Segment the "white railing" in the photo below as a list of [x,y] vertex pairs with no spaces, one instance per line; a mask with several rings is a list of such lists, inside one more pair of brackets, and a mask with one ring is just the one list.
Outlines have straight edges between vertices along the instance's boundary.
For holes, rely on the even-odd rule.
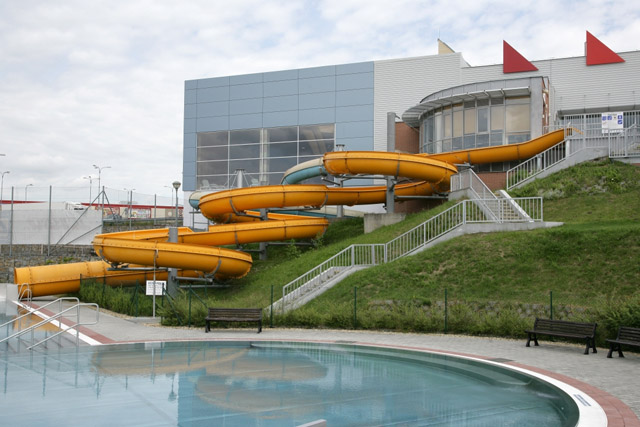
[[507,190],[512,188],[548,169],[569,157],[583,150],[598,149],[608,149],[609,157],[614,158],[620,158],[632,156],[640,156],[640,129],[634,124],[618,133],[611,133],[603,134],[601,127],[592,124],[581,128],[572,127],[573,133],[561,142],[511,169],[506,172]]
[[[543,220],[542,197],[529,198],[464,200],[401,235],[385,244],[363,244],[351,245],[321,264],[284,286],[282,292],[282,299],[277,303],[282,312],[300,298],[354,267],[365,267],[386,263],[411,254],[449,232],[465,224],[472,223],[539,222]],[[492,215],[487,215],[486,210],[482,204],[495,203]],[[513,206],[514,202],[518,204],[521,210],[526,212],[526,218],[514,211]]]
[[613,138],[610,139],[609,148],[609,157],[614,158],[622,158],[632,156],[640,156],[640,128],[635,124],[624,130],[624,132],[618,134]]
[[[76,346],[79,345],[79,332],[78,327],[97,324],[99,320],[99,306],[94,303],[78,303],[70,307],[60,311],[52,316],[47,318],[24,329],[18,331],[0,340],[0,343],[7,341],[14,338],[18,338],[26,333],[31,332],[31,345],[26,348],[31,351],[35,347],[65,332],[75,330]],[[57,322],[61,330],[35,343],[34,331],[39,328],[49,323],[55,323],[56,319],[60,319],[66,314],[75,309],[76,323],[71,325],[63,325],[62,321],[58,320]],[[96,315],[95,321],[87,322],[81,322],[80,311],[80,307],[94,307]],[[62,298],[46,305],[49,305],[70,298]],[[32,314],[36,315],[36,309],[26,315]]]
[[565,140],[544,151],[511,169],[506,172],[506,186],[508,190],[514,187],[524,181],[531,178],[554,165],[564,160],[569,155],[570,147],[568,140]]

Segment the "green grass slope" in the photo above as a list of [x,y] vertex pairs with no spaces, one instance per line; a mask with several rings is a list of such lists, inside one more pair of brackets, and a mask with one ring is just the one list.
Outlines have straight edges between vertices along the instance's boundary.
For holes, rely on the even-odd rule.
[[[414,256],[358,272],[303,307],[284,315],[276,313],[273,319],[275,326],[326,328],[352,328],[407,331],[450,332],[519,337],[536,316],[599,322],[600,345],[621,324],[640,327],[640,168],[616,162],[603,161],[586,163],[560,172],[512,192],[512,196],[544,196],[544,220],[564,222],[562,227],[524,232],[475,234],[453,239]],[[290,245],[269,247],[269,261],[257,261],[247,277],[232,282],[229,287],[199,292],[190,302],[187,293],[175,303],[175,310],[169,306],[161,310],[165,324],[184,323],[190,309],[192,323],[202,324],[206,306],[247,307],[267,307],[272,299],[279,299],[284,285],[354,243],[384,243],[412,228],[454,204],[450,202],[431,210],[411,215],[403,222],[364,235],[362,219],[352,219],[333,223],[325,235],[317,239],[313,248]]]

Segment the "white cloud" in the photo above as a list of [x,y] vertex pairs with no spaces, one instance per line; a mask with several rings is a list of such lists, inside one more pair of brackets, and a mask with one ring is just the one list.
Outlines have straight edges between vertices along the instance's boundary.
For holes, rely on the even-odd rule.
[[0,171],[12,170],[5,178],[6,186],[87,186],[83,176],[96,175],[92,164],[112,166],[103,172],[103,184],[113,188],[133,188],[146,193],[170,194],[164,186],[181,179],[184,81],[199,78],[383,59],[435,54],[438,36],[463,55],[471,65],[501,63],[504,39],[530,60],[581,55],[587,29],[617,52],[640,48],[640,6],[636,0],[511,2],[505,1],[326,0],[304,1],[245,0],[230,2],[201,0],[180,2],[147,0],[105,1],[62,0],[57,2],[30,0],[0,3],[0,154]]

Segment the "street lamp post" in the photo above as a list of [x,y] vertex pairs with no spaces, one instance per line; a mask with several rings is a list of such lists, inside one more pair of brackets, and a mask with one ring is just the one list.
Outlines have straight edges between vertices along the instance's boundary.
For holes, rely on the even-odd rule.
[[99,196],[101,201],[100,206],[101,214],[101,218],[104,218],[104,194],[101,185],[101,173],[102,169],[111,168],[110,166],[106,166],[100,167],[93,163],[93,167],[98,170],[99,175],[98,178]]
[[177,227],[179,223],[178,220],[178,189],[180,188],[181,184],[179,181],[174,181],[172,184],[173,187],[176,191],[176,196],[175,211],[175,215],[176,227]]
[[89,206],[93,205],[92,204],[92,180],[94,178],[90,175],[88,176],[84,176],[83,179],[88,179],[90,182],[90,195],[89,202],[90,200]]
[[3,202],[3,187],[4,175],[10,173],[10,171],[3,171],[1,175],[0,194],[0,206]]
[[98,178],[98,183],[99,191],[102,191],[101,184],[101,171],[104,169],[111,168],[111,166],[106,166],[100,167],[94,164],[93,167],[98,170],[99,175]]
[[29,187],[34,185],[32,183],[25,185],[25,193],[24,200],[26,203],[27,199],[27,191],[28,187]]

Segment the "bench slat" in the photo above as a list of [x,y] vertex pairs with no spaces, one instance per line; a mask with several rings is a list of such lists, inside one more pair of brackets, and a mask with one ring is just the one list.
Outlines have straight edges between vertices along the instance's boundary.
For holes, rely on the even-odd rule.
[[607,339],[607,342],[609,342],[610,348],[608,353],[607,358],[611,358],[613,351],[617,351],[619,356],[620,357],[624,357],[621,347],[621,345],[640,347],[640,328],[628,327],[624,326],[620,326],[618,330],[617,339]]
[[534,340],[535,345],[538,346],[537,334],[569,338],[582,339],[586,341],[586,345],[585,354],[588,354],[591,347],[593,353],[597,353],[595,345],[595,336],[597,324],[593,323],[575,322],[559,320],[536,318],[533,329],[525,330],[528,335],[526,346],[530,347],[530,341]]
[[208,308],[208,314],[205,318],[206,325],[205,332],[210,331],[210,321],[236,322],[258,322],[258,333],[260,333],[262,328],[262,308]]

